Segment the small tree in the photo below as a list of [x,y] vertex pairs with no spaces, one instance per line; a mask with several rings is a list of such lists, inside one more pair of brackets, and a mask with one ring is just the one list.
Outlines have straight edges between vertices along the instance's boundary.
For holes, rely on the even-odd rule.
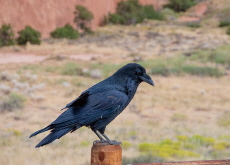
[[183,12],[185,11],[196,4],[195,0],[169,0],[169,3],[163,6],[169,8],[170,8],[177,12]]
[[58,28],[52,32],[50,33],[53,38],[65,38],[72,39],[76,39],[80,36],[79,35],[78,31],[74,29],[71,25],[67,24],[63,27],[59,28]]
[[20,45],[24,45],[28,42],[30,42],[32,44],[39,44],[41,43],[40,36],[41,38],[41,33],[35,30],[31,27],[30,26],[26,26],[25,29],[22,30],[18,32],[19,36],[17,39],[18,44]]
[[14,35],[14,33],[10,24],[3,24],[0,29],[0,47],[4,46],[8,46],[13,45],[15,44]]
[[74,21],[76,23],[77,27],[77,29],[81,29],[82,30],[86,33],[88,33],[92,32],[91,28],[90,27],[91,21],[94,17],[92,13],[93,12],[91,12],[86,8],[85,7],[80,5],[76,5],[75,7],[74,16],[75,14]]

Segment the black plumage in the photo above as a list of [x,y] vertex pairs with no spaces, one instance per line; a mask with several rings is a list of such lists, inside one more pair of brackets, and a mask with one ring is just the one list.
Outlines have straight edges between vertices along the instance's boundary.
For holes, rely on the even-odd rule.
[[32,134],[30,137],[32,137],[38,134],[46,131],[51,129],[51,133],[42,140],[35,148],[51,143],[55,140],[60,138],[69,132],[73,132],[79,128],[83,126],[90,127],[93,132],[99,137],[101,142],[107,142],[110,144],[120,144],[120,142],[115,141],[111,141],[104,133],[107,125],[118,115],[122,112],[132,99],[136,91],[139,84],[143,81],[148,83],[154,86],[154,84],[150,77],[146,74],[146,70],[140,65],[135,63],[131,63],[126,65],[113,74],[113,75],[84,91],[79,97],[68,104],[62,109],[68,109],[59,116],[59,117],[48,126]]

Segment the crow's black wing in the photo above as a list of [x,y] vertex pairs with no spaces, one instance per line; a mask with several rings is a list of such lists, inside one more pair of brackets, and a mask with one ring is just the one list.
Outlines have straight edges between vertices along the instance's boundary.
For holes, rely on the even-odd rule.
[[84,104],[85,100],[88,96],[89,95],[89,91],[83,91],[85,92],[81,92],[83,93],[77,98],[71,102],[69,103],[63,108],[60,110],[63,110],[67,108],[71,108],[70,107],[78,104],[79,105]]
[[98,93],[92,94],[85,96],[84,101],[84,105],[80,104],[78,106],[77,102],[68,107],[70,108],[67,110],[58,117],[55,121],[50,124],[55,125],[57,125],[53,127],[64,127],[76,125],[88,125],[96,121],[101,119],[106,118],[115,113],[118,111],[122,111],[128,101],[128,98],[126,94],[120,91],[114,90],[109,90],[109,91]]

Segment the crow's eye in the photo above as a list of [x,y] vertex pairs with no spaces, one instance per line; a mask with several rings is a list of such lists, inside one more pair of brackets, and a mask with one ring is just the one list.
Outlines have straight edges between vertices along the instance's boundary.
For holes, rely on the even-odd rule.
[[136,75],[140,75],[141,73],[137,71],[135,73]]

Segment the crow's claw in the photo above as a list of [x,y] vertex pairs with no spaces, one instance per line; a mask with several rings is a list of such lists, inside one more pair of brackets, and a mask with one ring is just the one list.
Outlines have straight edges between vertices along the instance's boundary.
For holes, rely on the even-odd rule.
[[108,141],[109,144],[114,145],[121,145],[122,143],[123,142],[119,142],[115,140],[111,140],[113,141]]

